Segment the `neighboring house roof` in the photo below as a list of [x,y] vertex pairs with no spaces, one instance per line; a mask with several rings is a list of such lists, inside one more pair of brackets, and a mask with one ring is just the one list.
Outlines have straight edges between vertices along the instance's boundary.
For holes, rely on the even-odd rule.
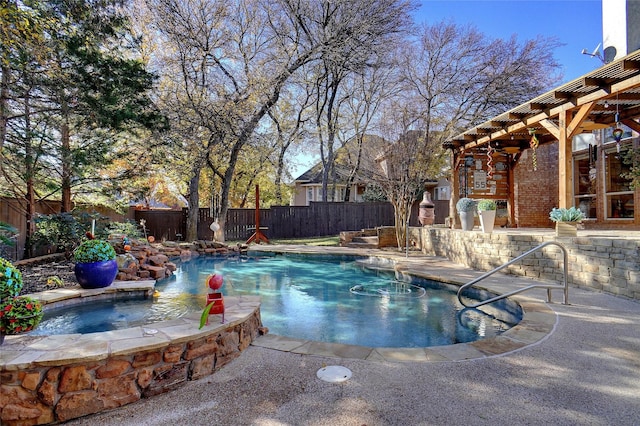
[[[361,182],[370,177],[375,166],[375,159],[385,148],[388,144],[383,138],[373,135],[364,135],[363,137],[361,161],[355,177],[354,182]],[[352,138],[343,146],[337,150],[335,154],[336,158],[334,170],[337,183],[346,183],[351,173],[352,169],[357,153],[358,146],[356,138]],[[323,163],[320,161],[295,179],[294,183],[309,184],[318,184],[322,183]],[[329,179],[333,179],[332,175]]]
[[[311,184],[316,183],[322,183],[323,165],[320,161],[314,165],[295,180],[295,182]],[[346,181],[349,175],[350,170],[343,166],[339,164],[335,164],[335,173],[338,181],[342,182]]]

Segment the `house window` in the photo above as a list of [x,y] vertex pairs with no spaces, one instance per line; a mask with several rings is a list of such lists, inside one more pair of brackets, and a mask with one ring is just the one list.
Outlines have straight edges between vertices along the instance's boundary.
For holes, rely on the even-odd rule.
[[606,217],[610,219],[627,218],[634,218],[634,193],[631,187],[631,180],[623,177],[630,172],[630,165],[623,163],[624,152],[631,147],[630,143],[623,144],[619,153],[614,143],[606,145],[604,158],[605,164],[605,211]]
[[307,198],[306,203],[308,206],[310,202],[314,200],[313,195],[313,187],[308,187],[307,190]]
[[586,151],[590,146],[594,146],[597,144],[595,135],[592,133],[582,133],[573,137],[572,142],[573,152],[575,153],[581,151]]
[[574,203],[582,212],[586,218],[596,218],[596,200],[597,178],[595,160],[592,155],[586,154],[574,156]]
[[438,186],[435,191],[433,199],[436,200],[450,200],[450,187],[448,186]]

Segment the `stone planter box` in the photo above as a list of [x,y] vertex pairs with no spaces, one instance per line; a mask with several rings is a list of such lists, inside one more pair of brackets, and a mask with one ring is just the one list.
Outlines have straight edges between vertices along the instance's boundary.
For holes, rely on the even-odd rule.
[[556,222],[556,237],[577,237],[577,222]]

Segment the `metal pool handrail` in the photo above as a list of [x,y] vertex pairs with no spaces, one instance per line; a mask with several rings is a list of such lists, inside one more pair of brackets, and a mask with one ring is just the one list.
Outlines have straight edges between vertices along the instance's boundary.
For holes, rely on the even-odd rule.
[[[457,296],[460,303],[464,306],[470,308],[476,308],[511,296],[535,288],[547,288],[547,294],[548,302],[551,303],[551,289],[563,289],[564,293],[563,304],[568,304],[568,254],[566,248],[557,242],[552,241],[548,241],[520,255],[508,262],[488,272],[465,284],[458,289]],[[466,304],[462,299],[462,291],[471,286],[501,270],[543,248],[549,245],[555,245],[561,248],[563,255],[564,266],[563,277],[564,285],[548,284],[535,284],[494,297],[476,304],[470,305]]]

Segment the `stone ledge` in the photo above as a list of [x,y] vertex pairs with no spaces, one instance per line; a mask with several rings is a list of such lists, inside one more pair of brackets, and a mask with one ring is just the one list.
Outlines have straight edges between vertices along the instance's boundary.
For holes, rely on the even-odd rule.
[[[143,398],[172,390],[189,381],[212,374],[238,355],[256,338],[262,325],[259,312],[260,298],[256,296],[226,297],[225,304],[225,322],[221,323],[221,315],[211,315],[209,325],[199,329],[199,315],[151,324],[147,326],[84,335],[80,334],[53,336],[7,336],[0,352],[0,420],[3,425],[56,423],[128,404]],[[68,294],[68,300],[84,300],[77,295]],[[114,294],[112,289],[101,294]],[[104,389],[117,389],[115,393]]]
[[106,287],[95,289],[84,289],[79,286],[56,289],[35,293],[25,295],[34,298],[42,303],[44,309],[61,306],[59,303],[68,304],[79,302],[84,302],[83,298],[107,298],[117,294],[131,296],[141,296],[148,297],[152,295],[154,290],[155,284],[155,280],[141,280],[137,281],[115,281],[110,285]]
[[[98,333],[44,336],[15,335],[6,337],[0,353],[0,372],[38,366],[65,365],[80,361],[105,359],[110,356],[124,355],[203,338],[239,325],[259,312],[260,298],[256,296],[225,297],[225,324],[220,323],[221,315],[211,315],[210,324],[199,330],[199,315],[195,314],[178,319],[160,322],[144,326]],[[147,332],[150,328],[158,332],[151,335]]]

